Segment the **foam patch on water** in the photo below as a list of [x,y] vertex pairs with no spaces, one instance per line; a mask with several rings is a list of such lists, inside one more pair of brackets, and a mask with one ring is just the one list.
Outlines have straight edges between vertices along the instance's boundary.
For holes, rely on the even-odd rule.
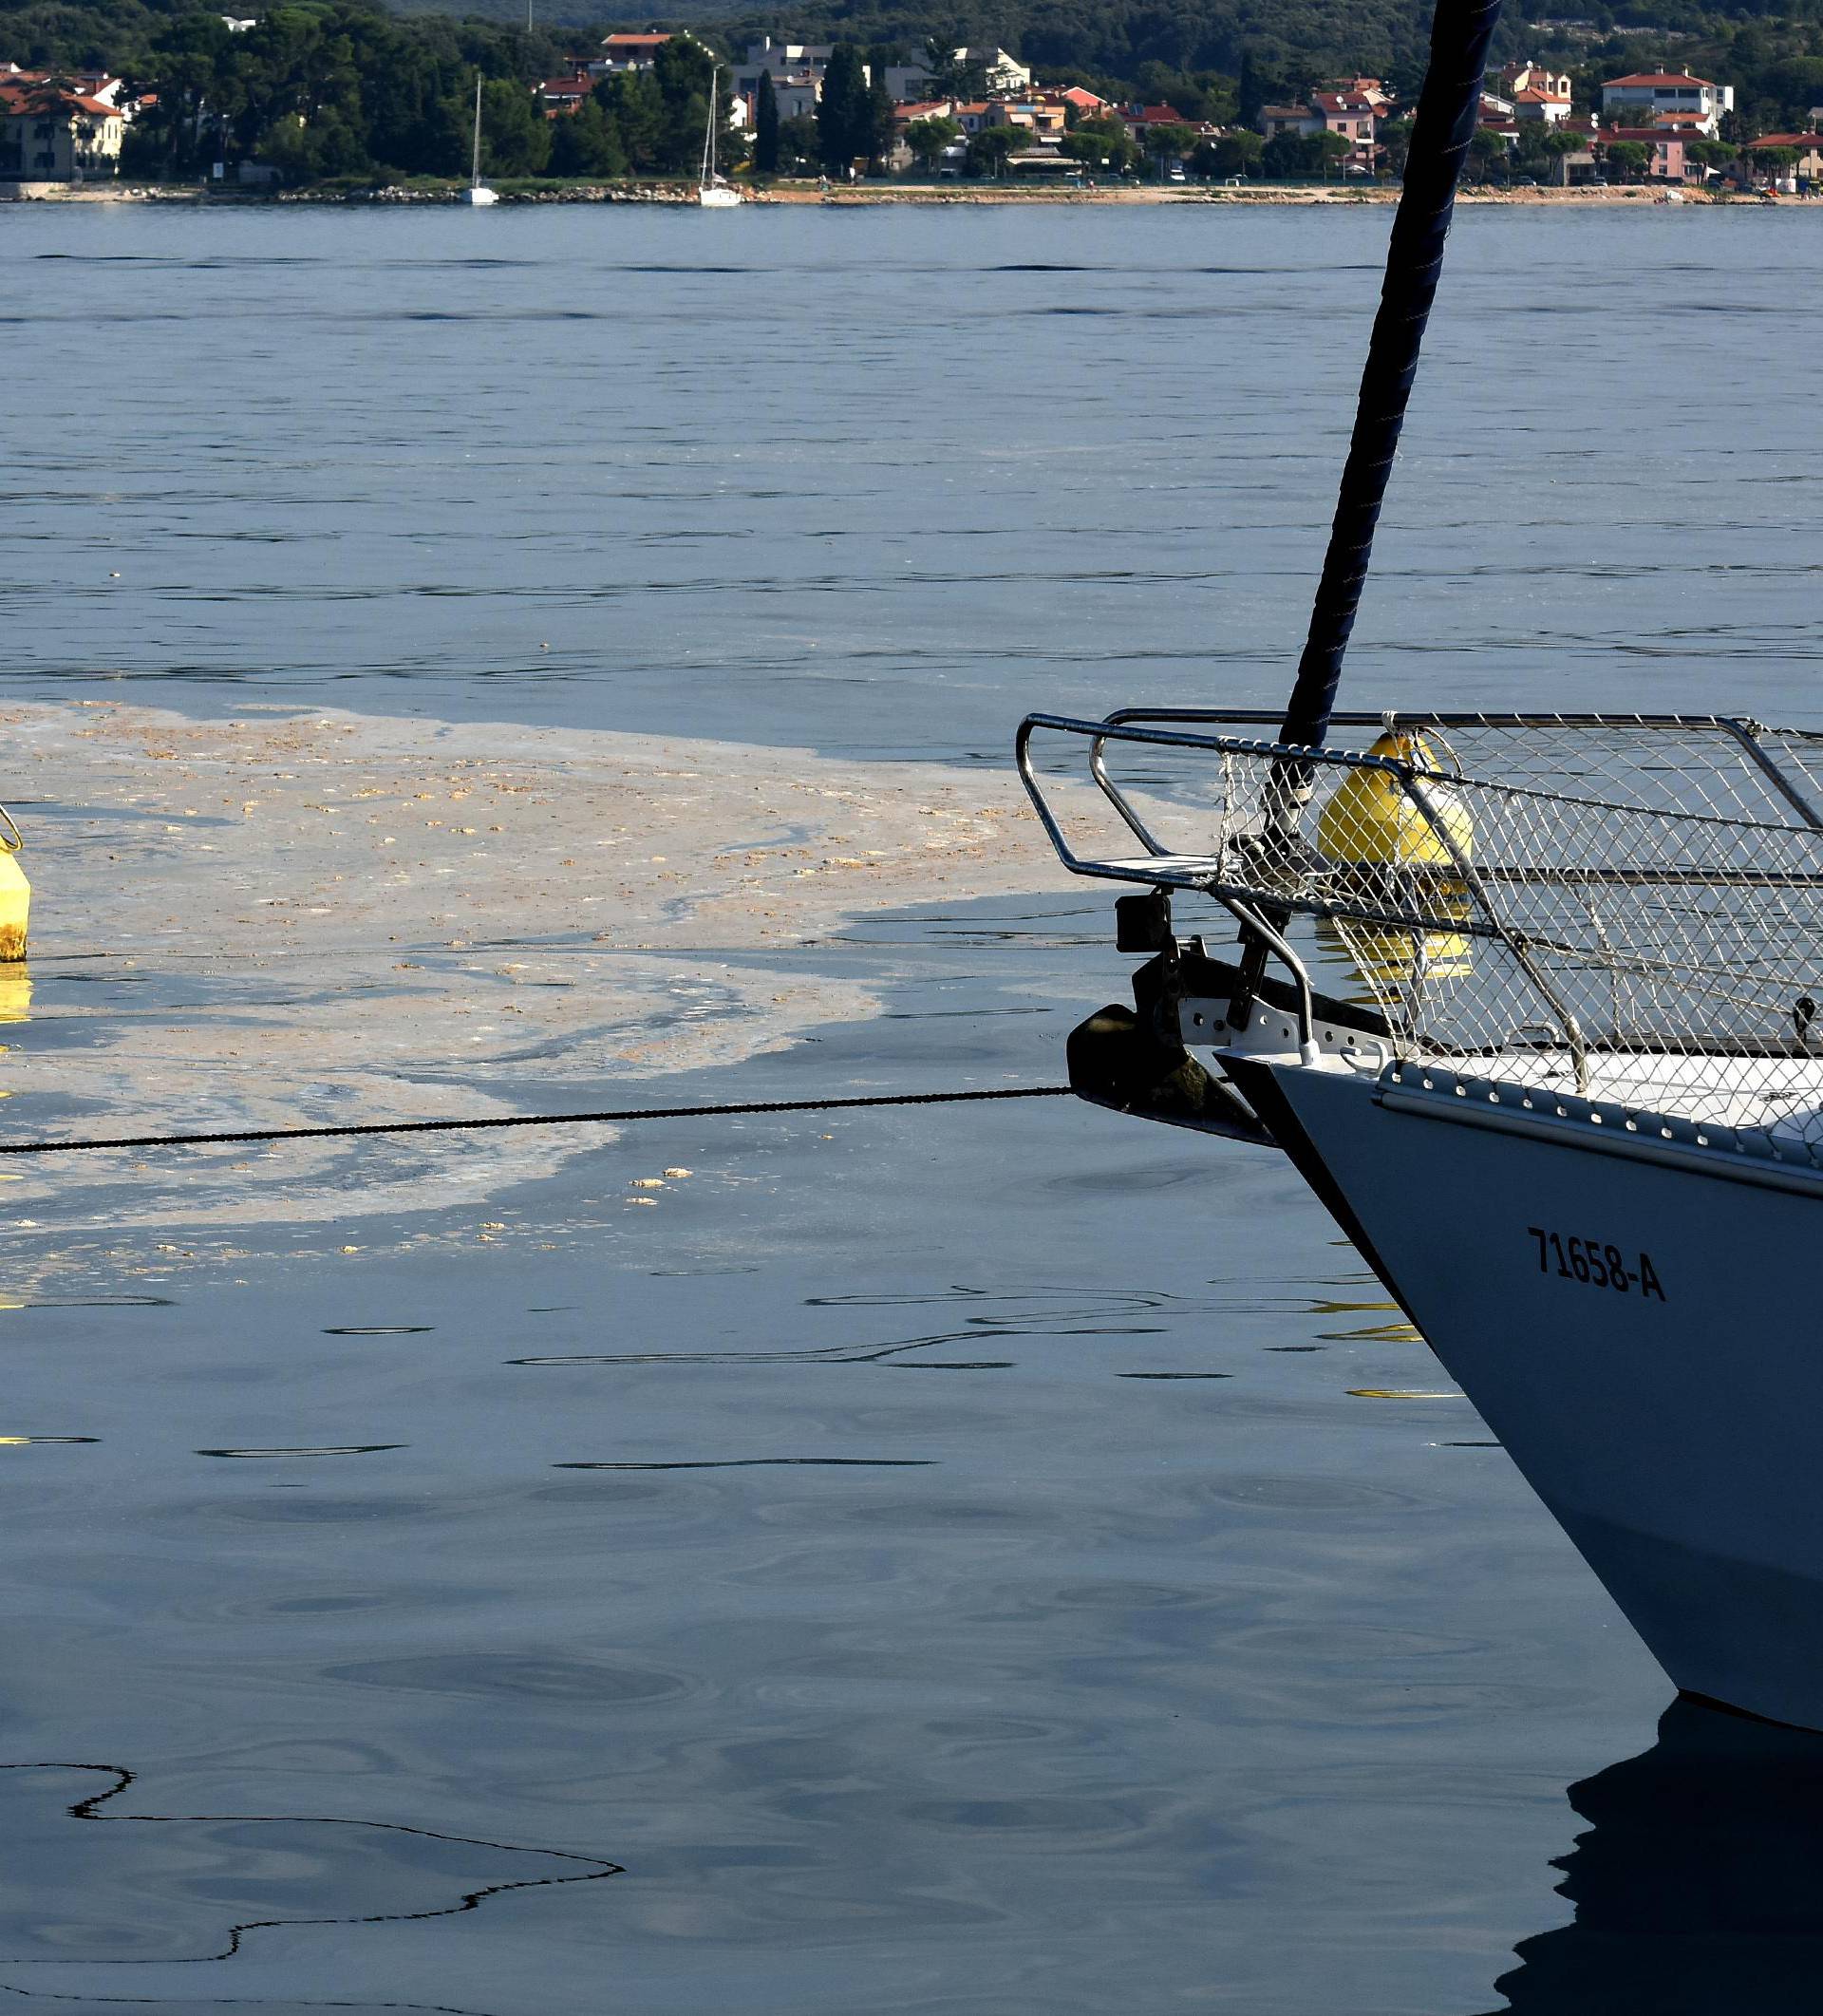
[[[869,986],[807,971],[788,955],[855,914],[938,895],[949,901],[1029,886],[1048,855],[1010,775],[836,761],[806,752],[589,731],[266,710],[209,723],[143,707],[88,703],[6,708],[13,763],[6,788],[26,827],[34,894],[31,962],[0,971],[0,1092],[10,1137],[77,1138],[507,1115],[636,1104],[645,1081],[784,1049],[818,1024],[860,1020],[880,1008]],[[64,1233],[88,1192],[107,1226],[320,1225],[448,1207],[547,1174],[603,1141],[604,1130],[576,1130],[113,1154],[15,1165],[5,1203],[26,1249],[51,1196]]]

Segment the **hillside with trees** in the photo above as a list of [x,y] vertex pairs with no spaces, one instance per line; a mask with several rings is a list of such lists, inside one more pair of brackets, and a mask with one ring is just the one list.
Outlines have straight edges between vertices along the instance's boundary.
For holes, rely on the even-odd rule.
[[[517,20],[382,9],[371,0],[290,0],[239,34],[193,0],[0,0],[0,56],[30,68],[99,67],[159,94],[157,112],[134,123],[123,166],[131,174],[189,176],[207,153],[257,154],[293,180],[460,173],[474,74],[485,77],[486,167],[497,176],[684,174],[695,159],[706,113],[710,58],[691,42],[671,44],[655,70],[608,79],[573,119],[545,121],[530,94],[536,80],[562,72],[619,19],[523,27],[522,0],[486,0]],[[815,0],[790,21],[792,34],[847,44],[818,114],[784,122],[760,107],[757,165],[803,160],[834,163],[874,153],[891,109],[860,67],[975,42],[1013,48],[1046,82],[1081,82],[1109,97],[1168,103],[1188,119],[1246,125],[1264,103],[1299,97],[1333,74],[1375,73],[1409,93],[1421,73],[1429,8],[1419,0],[1149,0],[1145,6],[1071,0],[999,0],[993,10],[934,13],[928,0]],[[1668,65],[1735,85],[1738,109],[1727,141],[1806,126],[1823,97],[1823,0],[1804,0],[1780,15],[1670,3],[1649,31],[1599,5],[1588,28],[1531,36],[1516,13],[1502,28],[1498,55],[1539,55],[1570,70],[1585,109],[1604,75]],[[724,54],[780,25],[707,3],[685,18]],[[1219,173],[1260,164],[1269,173],[1318,173],[1322,165],[1267,157],[1239,137],[1224,146]],[[1123,137],[1088,130],[1071,143],[1077,158],[1118,170]],[[955,136],[926,129],[912,144],[932,156]],[[974,169],[991,173],[994,140],[979,135]]]

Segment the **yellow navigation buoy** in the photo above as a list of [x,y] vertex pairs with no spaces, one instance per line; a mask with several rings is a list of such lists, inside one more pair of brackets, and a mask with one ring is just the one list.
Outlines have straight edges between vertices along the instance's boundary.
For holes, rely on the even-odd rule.
[[[1460,879],[1449,874],[1473,853],[1473,822],[1459,792],[1427,776],[1421,788],[1432,811],[1429,815],[1393,774],[1378,769],[1350,769],[1319,814],[1317,843],[1332,864],[1356,871],[1366,891],[1404,907],[1414,899],[1408,877],[1413,871],[1426,872],[1419,907],[1433,915],[1468,920],[1467,894]],[[1376,989],[1419,981],[1460,978],[1473,969],[1472,941],[1463,933],[1404,930],[1394,923],[1344,917],[1333,927],[1356,970]],[[1367,754],[1434,771],[1438,759],[1423,736],[1416,731],[1387,731],[1376,740]]]
[[30,888],[17,858],[24,842],[9,814],[0,807],[0,820],[4,820],[4,830],[0,832],[0,962],[21,961],[26,957]]
[[[1473,851],[1473,821],[1458,794],[1449,786],[1427,778],[1422,790],[1437,813],[1435,824],[1395,777],[1381,769],[1351,768],[1320,813],[1316,835],[1323,853],[1336,863],[1381,867],[1454,866],[1452,843],[1465,860]],[[1367,752],[1370,757],[1410,763],[1430,771],[1437,760],[1422,735],[1409,730],[1382,732]]]

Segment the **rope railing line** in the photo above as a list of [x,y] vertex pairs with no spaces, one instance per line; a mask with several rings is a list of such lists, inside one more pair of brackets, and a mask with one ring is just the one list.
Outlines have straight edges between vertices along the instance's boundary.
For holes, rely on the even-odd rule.
[[0,1156],[35,1156],[89,1151],[244,1144],[326,1139],[482,1131],[584,1124],[620,1124],[657,1120],[677,1120],[978,1102],[1071,1096],[1071,1086],[1026,1086],[636,1108],[401,1121],[355,1122],[324,1126],[267,1128],[0,1143]]

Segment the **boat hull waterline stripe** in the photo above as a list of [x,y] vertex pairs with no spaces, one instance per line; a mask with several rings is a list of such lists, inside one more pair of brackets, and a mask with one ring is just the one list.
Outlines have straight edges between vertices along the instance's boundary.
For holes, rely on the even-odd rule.
[[85,1151],[218,1145],[390,1135],[413,1135],[653,1121],[977,1102],[1074,1096],[1070,1086],[1036,1086],[839,1097],[788,1101],[750,1102],[531,1115],[222,1131],[193,1134],[101,1138],[53,1141],[0,1142],[0,1156],[32,1156]]

